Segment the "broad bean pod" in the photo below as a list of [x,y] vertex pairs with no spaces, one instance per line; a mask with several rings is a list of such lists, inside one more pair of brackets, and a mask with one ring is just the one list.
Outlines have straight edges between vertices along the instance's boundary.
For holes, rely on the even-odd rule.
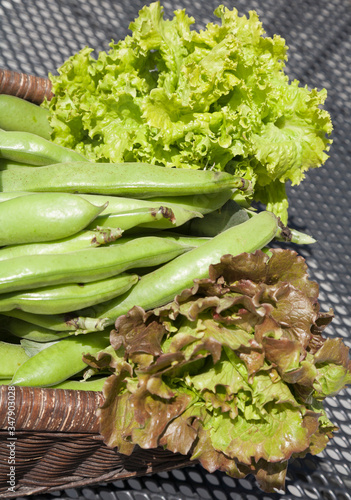
[[90,329],[88,328],[84,330],[80,329],[78,331],[78,326],[74,323],[73,319],[76,315],[65,314],[63,315],[45,315],[28,313],[21,310],[15,309],[1,314],[4,316],[19,320],[30,324],[34,329],[34,330],[38,328],[51,331],[53,333],[58,333],[64,337],[73,334],[84,334],[96,331],[95,327]]
[[[35,194],[35,192],[23,191],[9,192],[5,192],[1,191],[0,194],[0,202],[2,202],[10,200],[14,198],[17,198],[22,196],[26,196],[30,194]],[[5,160],[1,160],[0,158],[0,162],[3,161],[7,161]],[[19,164],[16,166],[20,166]]]
[[[216,193],[199,194],[180,196],[153,197],[143,200],[118,196],[91,194],[86,194],[82,193],[77,195],[84,198],[94,205],[100,206],[108,202],[108,207],[104,210],[109,213],[119,213],[127,210],[131,210],[153,206],[166,206],[172,209],[175,213],[178,207],[183,209],[200,213],[204,215],[212,212],[222,207],[233,195],[233,190],[227,189]],[[11,192],[7,191],[5,192],[0,192],[0,202],[31,193],[27,191],[17,191]]]
[[105,209],[106,205],[98,207],[80,197],[67,193],[36,193],[6,201],[0,204],[0,246],[16,244],[40,242],[55,240],[67,237],[77,233],[83,229]]
[[[77,315],[75,312],[65,314],[47,315],[29,313],[18,309],[15,309],[7,312],[3,312],[4,316],[18,319],[29,323],[36,327],[45,328],[54,332],[83,333],[87,333],[97,330],[96,324],[96,320],[92,319],[91,324],[88,324],[88,318],[84,324],[84,329],[80,328],[78,323],[75,322]],[[163,238],[166,239],[170,237],[173,241],[174,237],[178,243],[186,245],[189,248],[200,246],[209,241],[209,238],[186,236],[170,234],[165,231],[157,234],[157,239]],[[143,241],[143,237],[138,238],[129,237],[127,238],[123,238],[124,242],[135,241]],[[95,314],[94,308],[84,310],[86,315]],[[118,240],[111,245],[117,246],[123,244],[122,240]],[[97,320],[99,325],[101,320]]]
[[24,167],[13,168],[0,172],[0,178],[3,191],[68,192],[91,194],[103,194],[142,198],[147,198],[159,196],[181,196],[199,194],[208,194],[230,189],[241,189],[245,191],[250,191],[251,183],[244,179],[225,172],[169,168],[142,163],[124,163],[118,164],[104,163],[76,162],[61,163],[36,168]]
[[118,228],[103,228],[98,230],[84,230],[66,238],[42,243],[34,243],[13,245],[9,245],[0,249],[0,261],[28,255],[52,254],[65,253],[83,249],[96,247],[114,242],[122,236],[123,231]]
[[35,134],[48,140],[50,139],[52,129],[49,123],[49,110],[39,106],[24,99],[15,96],[4,94],[0,94],[0,128],[9,131],[16,131],[29,132]]
[[[13,131],[8,131],[0,130],[0,158],[4,158],[13,161],[31,165],[31,167],[22,167],[31,169],[34,167],[48,165],[66,162],[79,162],[83,161],[87,162],[86,158],[74,151],[54,143],[44,138],[29,132]],[[11,168],[9,172],[13,170]]]
[[95,354],[109,345],[109,331],[86,334],[65,338],[49,346],[28,359],[17,369],[10,384],[20,386],[47,387],[57,385],[80,372],[87,367],[82,358],[83,354]]
[[132,209],[128,211],[124,211],[119,213],[110,213],[100,215],[91,223],[87,227],[87,229],[102,228],[119,228],[124,231],[134,228],[138,231],[141,227],[145,227],[155,229],[167,229],[180,226],[191,219],[198,217],[204,217],[200,213],[177,207],[172,209],[167,206],[161,206],[157,207],[149,207]]
[[[53,389],[79,390],[88,391],[101,392],[103,388],[104,384],[108,377],[96,377],[93,379],[89,379],[85,381],[73,380],[67,380],[51,387]],[[1,379],[0,382],[1,384]]]
[[11,378],[20,366],[29,359],[23,348],[20,344],[14,344],[6,342],[0,341],[0,379],[7,379]]
[[[85,194],[78,194],[92,203],[98,205],[108,202],[108,206],[105,211],[112,214],[128,210],[132,210],[152,206],[166,206],[172,209],[177,219],[179,218],[178,209],[182,209],[192,212],[199,213],[203,215],[214,211],[222,207],[233,195],[233,190],[228,189],[218,192],[179,196],[161,196],[151,197],[146,200],[135,198],[129,198],[120,196]],[[0,193],[0,203],[3,197],[14,196],[16,193]]]
[[72,318],[70,323],[78,329],[91,328],[95,325],[95,329],[103,329],[108,325],[112,325],[119,316],[125,314],[135,305],[142,307],[147,310],[163,305],[170,301],[184,289],[194,285],[194,279],[208,278],[209,266],[220,261],[221,256],[227,254],[236,255],[245,252],[253,252],[266,246],[275,236],[278,230],[278,218],[271,212],[262,212],[252,218],[219,234],[202,245],[171,261],[152,272],[141,277],[140,281],[127,293],[117,298],[94,307],[95,316]]
[[0,294],[0,311],[2,312],[17,309],[36,314],[43,314],[47,315],[65,313],[96,305],[97,304],[109,300],[123,294],[133,286],[139,280],[138,275],[123,273],[117,276],[87,283],[60,285],[40,288],[27,291],[7,294]]
[[24,166],[31,167],[31,165],[9,160],[4,158],[0,158],[0,170],[10,170],[11,168],[24,167]]
[[80,250],[63,254],[43,255],[32,255],[0,261],[0,293],[14,292],[20,290],[27,290],[43,286],[55,285],[67,283],[85,283],[114,276],[130,269],[160,265],[193,248],[195,246],[183,242],[180,238],[168,236],[164,238],[153,236],[146,236],[141,238],[131,239],[121,244]]
[[68,336],[70,332],[56,332],[37,325],[32,324],[20,319],[7,316],[0,316],[0,327],[14,336],[23,339],[31,340],[37,342],[51,342]]
[[[50,386],[50,389],[54,389],[73,390],[87,391],[102,392],[104,384],[108,377],[97,377],[91,380],[83,381],[71,379],[66,380],[56,385]],[[0,385],[11,385],[12,379],[0,379]]]

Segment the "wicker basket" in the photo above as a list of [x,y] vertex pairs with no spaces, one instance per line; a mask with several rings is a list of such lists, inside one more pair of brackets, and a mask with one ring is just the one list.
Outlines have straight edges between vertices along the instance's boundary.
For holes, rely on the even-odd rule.
[[[8,430],[8,412],[11,390],[6,386],[0,386],[0,498],[9,498],[75,487],[164,471],[192,464],[188,457],[161,449],[149,450],[138,449],[129,456],[122,455],[105,445],[99,433],[99,424],[96,410],[104,400],[101,393],[68,390],[19,387],[15,389],[15,410],[16,428],[15,435],[10,437]],[[15,491],[11,491],[9,461],[15,458]],[[15,443],[11,452],[10,443]]]
[[[145,450],[138,449],[130,456],[122,455],[105,445],[99,432],[99,423],[96,411],[103,401],[102,393],[66,390],[19,387],[15,388],[15,436],[10,436],[8,431],[10,408],[12,409],[12,391],[6,386],[0,386],[0,498],[14,498],[20,496],[59,490],[179,468],[191,464],[189,457],[161,449]],[[0,69],[0,93],[14,95],[35,103],[40,104],[44,99],[52,97],[50,80],[7,70]],[[15,492],[10,488],[11,459],[15,459]]]

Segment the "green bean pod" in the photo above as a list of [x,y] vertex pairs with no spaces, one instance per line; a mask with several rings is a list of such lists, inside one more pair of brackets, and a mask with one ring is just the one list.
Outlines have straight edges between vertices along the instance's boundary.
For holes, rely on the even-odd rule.
[[74,151],[54,143],[31,132],[11,131],[0,130],[0,158],[4,158],[13,161],[31,165],[31,167],[22,167],[31,169],[34,167],[48,165],[66,162],[87,162],[86,158]]
[[42,243],[32,243],[26,244],[10,245],[0,249],[0,261],[7,260],[7,259],[29,255],[52,254],[66,253],[83,249],[96,247],[114,242],[122,236],[123,231],[118,228],[102,228],[98,230],[84,230],[66,238]]
[[173,210],[167,206],[160,206],[158,207],[149,207],[132,209],[128,211],[124,211],[119,213],[108,213],[100,215],[87,227],[89,229],[100,228],[119,228],[124,231],[134,228],[139,229],[143,227],[155,229],[167,229],[180,226],[194,217],[203,217],[202,214],[177,207]]
[[31,165],[9,160],[4,158],[0,158],[0,170],[10,170],[11,168],[24,167],[24,166],[31,167]]
[[0,172],[0,177],[3,191],[68,192],[91,194],[102,194],[141,198],[148,198],[158,196],[181,196],[199,194],[209,194],[230,189],[251,190],[251,183],[244,179],[225,172],[169,168],[141,163],[123,163],[119,164],[105,163],[94,163],[77,161],[72,163],[59,163],[55,165],[43,166],[35,169],[28,167],[13,168]]
[[0,341],[0,379],[7,379],[11,378],[20,366],[29,359],[22,346],[18,344],[13,344],[6,342]]
[[[180,196],[160,196],[148,198],[147,200],[117,196],[89,194],[79,194],[84,198],[94,204],[99,205],[108,202],[108,206],[104,212],[113,214],[128,210],[132,210],[152,206],[166,206],[172,210],[178,220],[180,216],[177,210],[181,209],[202,214],[210,213],[222,207],[233,195],[233,190],[227,189],[222,191],[212,193],[208,193]],[[17,193],[0,193],[0,202],[2,201],[2,197],[13,196]]]
[[53,389],[79,390],[87,391],[102,392],[104,384],[108,377],[97,377],[91,380],[89,379],[85,381],[71,380],[67,380],[51,387]]
[[155,222],[157,228],[157,224],[163,219],[167,219],[171,224],[175,222],[175,217],[172,210],[171,210],[166,207],[153,207],[149,206],[149,207],[134,209],[113,214],[114,213],[108,213],[98,216],[86,229],[105,228],[119,228],[124,231],[139,225],[140,224],[150,222]]
[[147,236],[142,238],[130,239],[123,243],[106,247],[91,248],[63,254],[43,255],[32,255],[0,261],[0,293],[5,293],[67,283],[85,283],[115,276],[127,270],[140,267],[146,267],[160,265],[191,249],[193,245],[183,243],[181,239],[176,237],[163,238],[154,236]]
[[12,95],[0,94],[0,128],[7,131],[16,131],[29,132],[35,134],[48,140],[50,139],[52,129],[49,123],[49,110],[39,106],[24,99]]
[[7,294],[0,294],[0,312],[9,311],[17,309],[36,314],[43,314],[47,315],[65,313],[96,305],[97,304],[109,300],[123,294],[133,286],[138,280],[138,274],[122,274],[101,280],[95,281],[88,283],[60,285],[40,288],[27,291]]
[[[33,325],[33,327],[43,328],[54,332],[81,333],[87,333],[92,331],[101,330],[104,322],[99,320],[93,319],[89,322],[87,317],[84,323],[84,329],[80,328],[77,315],[75,312],[65,314],[49,315],[35,314],[26,312],[18,309],[15,309],[7,312],[3,312],[3,316],[13,318],[24,321]],[[162,239],[175,238],[178,243],[185,245],[189,248],[200,246],[209,241],[209,238],[185,236],[170,234],[165,231],[164,232],[158,233],[157,240]],[[86,315],[95,314],[93,307],[84,311]],[[122,238],[126,241],[136,241],[136,238]],[[113,245],[124,244],[121,239],[112,244]],[[143,237],[137,239],[143,241]]]
[[68,336],[70,332],[55,332],[51,330],[32,324],[20,319],[7,316],[0,316],[0,326],[14,336],[18,338],[30,340],[37,342],[51,342]]
[[[78,327],[74,322],[76,314],[50,315],[33,314],[17,309],[16,309],[3,313],[3,316],[22,321],[30,324],[34,330],[37,328],[51,331],[53,333],[58,333],[63,336],[67,336],[71,334],[86,334],[97,330],[94,326],[96,322],[95,320],[92,328],[80,329]],[[34,337],[33,340],[37,340]]]
[[[26,196],[30,194],[35,194],[35,192],[24,191],[6,192],[1,191],[0,194],[0,202],[2,202],[7,201],[12,199],[21,197],[22,196]],[[7,162],[7,160],[0,159],[0,165],[1,163],[2,162]],[[16,166],[20,166],[20,164],[19,164]]]
[[[198,194],[183,196],[151,197],[146,200],[142,200],[135,198],[129,198],[118,196],[91,194],[78,194],[93,204],[100,206],[108,202],[108,206],[103,213],[119,213],[124,211],[131,210],[153,206],[166,206],[172,209],[177,218],[177,208],[179,208],[193,212],[198,212],[204,215],[221,208],[233,195],[233,190],[228,189],[214,193]],[[0,192],[0,203],[9,199],[29,194],[27,191],[18,191],[10,192]]]
[[[69,379],[56,385],[50,386],[50,389],[57,389],[87,391],[102,392],[104,384],[108,377],[97,377],[92,380],[82,381]],[[10,379],[0,379],[0,385],[11,385],[13,379],[9,378]]]
[[9,200],[0,204],[0,246],[17,244],[50,241],[70,236],[82,230],[105,209],[105,205],[98,207],[80,197],[67,193],[38,193]]
[[252,252],[266,246],[274,237],[278,230],[278,221],[276,216],[269,212],[262,212],[252,218],[219,234],[202,245],[178,257],[152,272],[141,277],[140,281],[128,292],[118,298],[94,307],[96,318],[75,318],[72,322],[79,328],[85,329],[85,325],[93,325],[95,319],[95,325],[100,329],[114,323],[118,316],[125,314],[135,305],[140,306],[147,310],[163,305],[170,301],[184,289],[189,288],[194,285],[194,279],[202,279],[208,277],[209,266],[220,261],[221,256],[227,254],[236,255],[245,252]]
[[53,386],[59,384],[80,372],[87,366],[82,359],[83,354],[95,354],[109,345],[109,331],[93,333],[65,338],[49,346],[28,359],[18,368],[13,377],[11,384],[19,386],[46,387]]

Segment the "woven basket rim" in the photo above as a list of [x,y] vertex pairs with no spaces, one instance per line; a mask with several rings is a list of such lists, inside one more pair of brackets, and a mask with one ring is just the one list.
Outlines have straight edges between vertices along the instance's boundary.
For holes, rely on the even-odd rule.
[[[187,456],[161,448],[153,449],[142,449],[136,446],[131,455],[121,455],[116,448],[107,447],[99,430],[99,421],[96,410],[104,401],[103,394],[98,392],[43,388],[0,386],[0,498],[13,498],[80,487],[177,469],[196,464]],[[13,394],[15,398],[14,402],[16,425],[16,466],[18,470],[18,481],[14,491],[9,490],[4,479],[8,473],[9,467],[5,460],[1,460],[7,454],[8,434],[7,410],[9,401],[13,401]]]
[[53,96],[52,89],[52,84],[49,78],[41,77],[29,74],[6,69],[0,67],[0,94],[5,94],[19,97],[39,105],[46,99],[51,100]]
[[93,434],[99,433],[99,423],[96,411],[102,404],[104,400],[102,393],[90,391],[28,387],[14,387],[5,385],[0,387],[0,430],[6,430],[8,425],[7,412],[10,399],[15,395],[15,407],[16,431],[60,432],[73,432]]

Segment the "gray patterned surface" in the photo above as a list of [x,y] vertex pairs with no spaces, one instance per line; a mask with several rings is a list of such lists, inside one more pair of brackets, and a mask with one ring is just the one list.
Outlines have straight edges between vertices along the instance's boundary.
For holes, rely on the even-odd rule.
[[[302,185],[289,191],[291,209],[290,225],[312,234],[318,241],[312,248],[299,250],[307,260],[312,278],[320,283],[322,311],[333,306],[336,317],[326,333],[343,338],[350,348],[351,303],[351,251],[350,230],[351,208],[350,200],[351,164],[351,6],[350,0],[265,0],[222,1],[229,8],[236,7],[242,15],[256,9],[268,35],[279,34],[285,38],[290,49],[286,71],[290,76],[311,87],[328,88],[328,97],[326,107],[331,113],[334,125],[333,144],[327,164],[321,169],[310,172]],[[220,473],[209,474],[197,466],[151,476],[37,496],[33,500],[48,498],[99,500],[172,500],[205,499],[232,500],[292,500],[308,498],[314,500],[351,500],[351,389],[346,389],[335,399],[327,400],[328,415],[341,430],[322,454],[293,462],[289,468],[285,495],[262,493],[251,478],[237,481]],[[0,67],[45,76],[56,69],[65,59],[87,44],[97,51],[106,50],[111,39],[117,40],[128,33],[128,26],[145,2],[144,0],[90,0],[0,0]],[[214,20],[213,11],[219,2],[194,0],[165,0],[163,4],[167,18],[177,8],[184,8],[197,19],[197,29]]]

